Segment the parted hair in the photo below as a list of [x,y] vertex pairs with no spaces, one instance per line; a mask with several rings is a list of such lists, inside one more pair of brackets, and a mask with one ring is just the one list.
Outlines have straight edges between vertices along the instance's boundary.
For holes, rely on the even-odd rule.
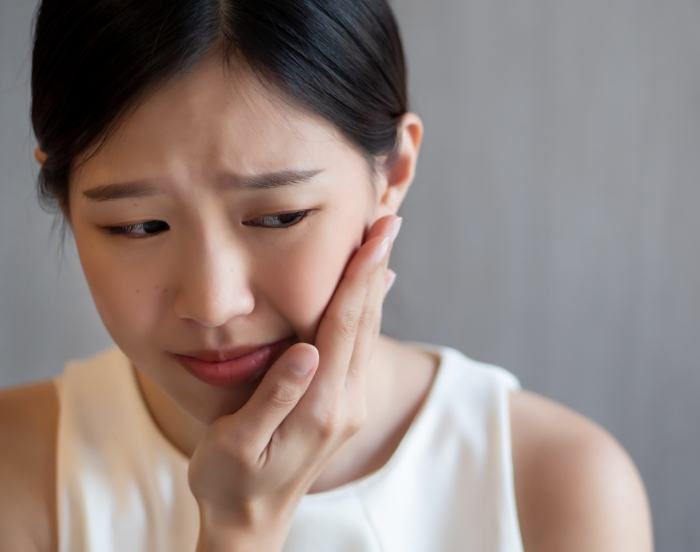
[[219,55],[227,68],[235,56],[251,68],[263,84],[274,87],[291,105],[319,115],[332,123],[348,141],[364,155],[373,171],[380,155],[389,163],[397,147],[399,119],[408,111],[407,76],[404,52],[397,22],[387,0],[41,0],[34,17],[31,80],[31,123],[39,146],[48,156],[37,178],[37,194],[42,210],[69,216],[69,179],[78,158],[88,159],[113,132],[124,115],[159,85],[184,73],[208,55]]

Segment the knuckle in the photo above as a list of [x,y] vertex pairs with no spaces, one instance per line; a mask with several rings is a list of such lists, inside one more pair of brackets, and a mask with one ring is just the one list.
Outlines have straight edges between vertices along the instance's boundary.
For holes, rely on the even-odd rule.
[[373,332],[376,324],[376,312],[374,308],[369,308],[364,310],[360,316],[358,324],[361,329],[365,331]]
[[245,440],[244,436],[240,433],[240,428],[232,428],[228,426],[231,424],[225,424],[223,419],[219,419],[214,421],[210,427],[211,431],[210,439],[217,450],[226,451],[233,448],[237,448],[239,444]]
[[355,434],[363,427],[364,423],[364,419],[358,416],[353,416],[348,419],[346,424],[345,433],[348,437]]
[[313,421],[317,434],[324,440],[330,439],[337,434],[342,424],[341,414],[336,410],[332,408],[317,408],[313,414]]
[[352,414],[348,416],[346,427],[346,432],[351,436],[358,432],[365,424],[367,419],[367,412],[365,407],[361,407],[354,410]]
[[223,425],[215,426],[212,424],[211,442],[216,451],[221,454],[234,464],[243,469],[250,469],[254,468],[256,460],[256,454],[253,448],[253,441],[240,432],[233,432],[225,429]]
[[[256,450],[256,441],[251,438],[251,434],[241,430],[241,428],[231,428],[230,424],[224,423],[221,418],[211,423],[206,439],[206,448],[200,449],[208,452],[195,452],[195,455],[206,455],[209,459],[216,458],[232,469],[251,473],[256,471],[259,466],[260,451]],[[188,473],[188,478],[195,476]]]
[[298,400],[300,395],[298,386],[286,381],[277,381],[271,389],[269,399],[272,407],[283,408],[287,408],[294,405]]
[[336,321],[339,333],[346,338],[350,338],[354,337],[357,331],[361,315],[357,310],[351,309],[344,309],[339,314]]
[[253,472],[257,466],[257,454],[250,445],[245,443],[240,443],[238,447],[230,450],[230,457],[233,465],[242,471]]
[[229,458],[233,465],[242,470],[249,471],[254,471],[257,463],[257,451],[255,451],[250,440],[239,439],[235,442],[229,443],[227,450]]

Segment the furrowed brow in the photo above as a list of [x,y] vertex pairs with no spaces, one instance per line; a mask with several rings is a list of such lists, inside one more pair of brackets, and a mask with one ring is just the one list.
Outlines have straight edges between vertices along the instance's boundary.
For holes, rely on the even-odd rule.
[[[312,178],[323,171],[323,169],[315,170],[289,170],[246,176],[226,173],[216,187],[221,190],[235,189],[244,190],[268,190],[297,185],[309,182]],[[103,184],[82,191],[83,196],[90,200],[100,202],[131,198],[136,198],[160,195],[164,192],[150,180],[135,180],[131,181]]]

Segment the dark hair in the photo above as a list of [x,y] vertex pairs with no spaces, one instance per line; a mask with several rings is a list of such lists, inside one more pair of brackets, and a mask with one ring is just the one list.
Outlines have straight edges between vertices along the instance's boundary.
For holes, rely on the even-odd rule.
[[60,206],[69,217],[68,188],[70,175],[77,157],[85,152],[95,153],[129,110],[158,85],[186,71],[210,53],[220,54],[226,65],[235,55],[246,62],[264,84],[272,85],[291,102],[332,122],[346,139],[365,156],[374,172],[376,156],[388,155],[389,163],[397,147],[397,124],[408,108],[405,59],[397,23],[387,0],[42,0],[36,14],[33,39],[31,120],[39,147],[49,155],[38,177],[37,192],[42,209],[53,212]]

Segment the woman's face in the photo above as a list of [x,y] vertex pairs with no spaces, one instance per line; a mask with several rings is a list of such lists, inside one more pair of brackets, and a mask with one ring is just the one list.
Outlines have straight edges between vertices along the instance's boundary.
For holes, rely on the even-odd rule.
[[[373,221],[391,212],[377,202],[366,162],[327,121],[296,110],[261,86],[249,73],[239,69],[227,76],[218,61],[210,60],[155,92],[127,117],[104,147],[71,175],[70,204],[71,224],[83,270],[97,309],[110,335],[138,369],[191,415],[205,423],[239,408],[254,392],[254,383],[224,390],[195,379],[170,355],[201,349],[217,349],[270,343],[289,337],[312,343],[318,324],[347,263]],[[101,185],[145,180],[154,191],[98,201],[94,196]],[[292,184],[264,188],[243,186],[252,176],[302,170],[307,178]],[[104,227],[151,222],[131,229],[131,235],[110,234]],[[306,218],[268,216],[309,210]]]

